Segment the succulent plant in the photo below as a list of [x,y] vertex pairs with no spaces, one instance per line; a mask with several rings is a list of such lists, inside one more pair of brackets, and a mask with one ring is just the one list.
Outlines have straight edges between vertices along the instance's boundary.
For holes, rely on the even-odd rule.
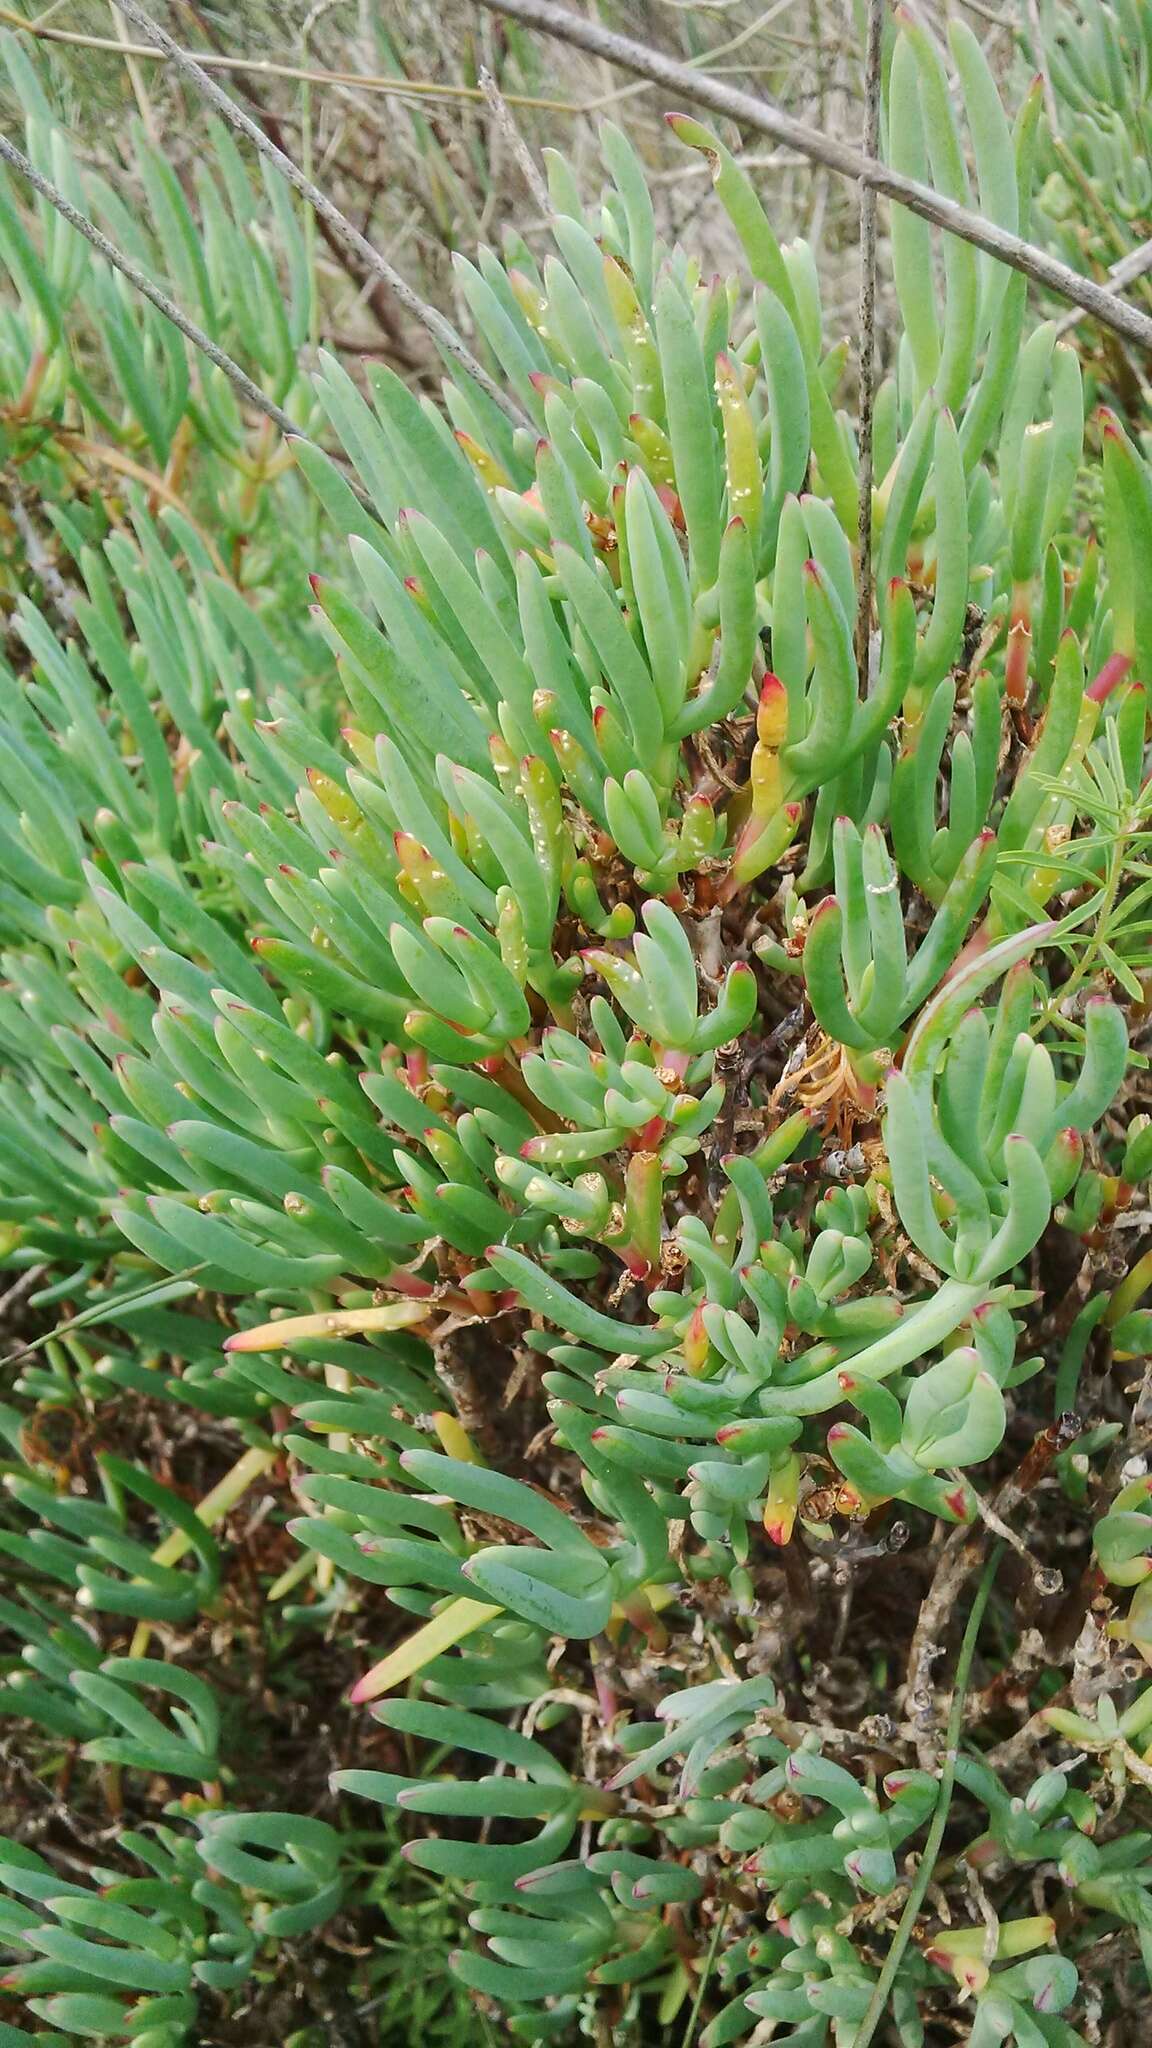
[[[121,1840],[154,1876],[94,1869],[95,1893],[11,1845],[0,1860],[13,1987],[56,2039],[187,2041],[198,1987],[238,1986],[263,1945],[320,1927],[347,1892],[342,1835],[318,1817],[247,1811],[212,1686],[151,1648],[153,1634],[218,1612],[222,1554],[210,1523],[278,1459],[292,1472],[298,1625],[341,1616],[374,1586],[412,1621],[352,1692],[420,1765],[338,1771],[333,1790],[416,1819],[409,1860],[470,1893],[457,1973],[523,2039],[699,2020],[701,2048],[757,2039],[865,2048],[881,2022],[912,2048],[943,2015],[976,2042],[1074,2048],[1085,2012],[1128,2012],[1149,1963],[1150,1836],[1119,1810],[1152,1781],[1122,1648],[1091,1697],[1058,1646],[1019,1678],[1029,1597],[1054,1597],[1017,1526],[1034,1501],[1095,1546],[1079,1619],[1105,1584],[1136,1589],[1112,1636],[1148,1655],[1149,1483],[1115,1467],[1129,1419],[1060,1424],[1096,1339],[1144,1359],[1152,1265],[1118,1271],[1112,1227],[1139,1222],[1152,1147],[1128,1100],[1129,1039],[1145,1022],[1144,837],[1152,475],[1117,418],[1087,453],[1080,361],[1051,322],[1029,328],[1024,281],[950,240],[937,278],[925,223],[896,213],[892,261],[905,337],[875,400],[874,587],[858,573],[859,448],[808,247],[781,247],[747,173],[718,136],[676,114],[677,137],[705,155],[745,267],[723,279],[662,238],[639,160],[621,130],[605,127],[606,194],[586,207],[562,158],[549,158],[550,254],[518,236],[457,265],[459,298],[521,424],[455,365],[438,407],[377,365],[362,384],[324,353],[311,388],[296,372],[311,306],[297,218],[278,184],[257,195],[223,130],[198,184],[201,227],[144,141],[140,169],[176,287],[318,436],[284,451],[63,233],[0,193],[0,252],[15,286],[2,353],[6,448],[54,546],[25,577],[0,686],[2,1252],[49,1324],[21,1354],[4,1431],[11,1664],[0,1705],[95,1764],[199,1786],[160,1829]],[[842,1554],[852,1572],[912,1541],[932,1584],[911,1650],[929,1672],[990,1526],[1026,1559],[1019,1585],[977,1595],[944,1752],[912,1682],[881,1723],[794,1719],[811,1647],[774,1648],[764,1617]],[[953,20],[946,51],[914,22],[897,33],[886,86],[891,161],[967,200],[1014,233],[1030,222],[1039,88],[1010,125],[975,36]],[[29,1440],[29,1416],[90,1412],[110,1397],[161,1399],[228,1430],[239,1462],[199,1508],[141,1464],[101,1449],[83,1486]],[[157,249],[75,163],[23,56],[6,46],[30,108],[29,149],[154,261]],[[130,480],[115,517],[86,496],[74,459],[93,417]],[[148,497],[179,436],[195,444],[190,511]],[[993,1598],[1000,1635],[957,1756],[981,1613]],[[1101,533],[1085,535],[1078,485],[1100,474]],[[318,527],[324,552],[302,617],[303,546]],[[1029,1741],[1000,1725],[1014,1683]]]
[[[1080,0],[1070,8],[1043,4],[1019,33],[1024,56],[1033,69],[1042,68],[1051,88],[1037,204],[1057,246],[1082,270],[1093,268],[1103,275],[1130,256],[1146,235],[1152,198],[1141,149],[1132,150],[1132,138],[1148,132],[1151,51],[1147,9],[1128,0]],[[1138,275],[1128,281],[1137,298],[1147,298],[1147,285]]]

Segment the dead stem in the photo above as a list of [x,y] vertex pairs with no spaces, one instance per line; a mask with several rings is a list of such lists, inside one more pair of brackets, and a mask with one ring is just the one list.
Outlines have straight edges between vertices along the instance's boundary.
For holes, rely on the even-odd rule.
[[[859,467],[857,591],[855,650],[861,689],[866,695],[869,681],[873,577],[872,560],[873,426],[875,370],[876,215],[877,199],[875,187],[864,181],[860,189],[859,403],[858,449]],[[869,0],[864,82],[865,113],[863,139],[864,155],[871,160],[879,155],[882,34],[886,0]]]

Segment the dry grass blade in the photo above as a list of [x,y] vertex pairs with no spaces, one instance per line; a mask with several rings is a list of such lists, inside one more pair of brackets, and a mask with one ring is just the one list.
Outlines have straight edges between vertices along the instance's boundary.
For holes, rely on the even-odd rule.
[[[236,55],[207,48],[188,53],[206,70],[217,70],[321,86],[354,87],[358,92],[411,100],[483,102],[483,87],[433,79],[410,78],[296,64],[261,56]],[[169,63],[168,53],[156,46],[52,26],[46,19],[27,20],[9,8],[0,7],[0,22],[32,39],[70,48],[108,52],[122,57],[130,71],[141,60]],[[502,95],[510,105],[578,115],[586,111],[582,104],[545,96],[510,92]]]

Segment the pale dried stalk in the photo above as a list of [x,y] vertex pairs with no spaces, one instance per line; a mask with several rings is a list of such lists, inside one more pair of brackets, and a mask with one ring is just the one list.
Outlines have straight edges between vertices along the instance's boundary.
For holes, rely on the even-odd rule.
[[[354,87],[370,94],[420,100],[481,102],[484,97],[481,87],[444,81],[310,67],[264,57],[229,54],[213,50],[197,50],[191,54],[207,70],[231,71],[307,84]],[[169,63],[168,53],[153,45],[132,43],[109,37],[60,28],[39,20],[29,20],[0,5],[0,21],[19,33],[60,46],[114,53],[124,59],[129,68],[140,59]],[[584,104],[538,95],[509,93],[504,96],[512,104],[578,116],[586,111]]]
[[[875,187],[862,182],[860,195],[859,398],[859,465],[857,607],[855,646],[858,673],[865,692],[868,686],[873,581],[872,556],[873,426],[875,372],[876,210],[877,198]],[[879,150],[882,40],[885,0],[869,0],[864,82],[865,117],[863,138],[865,157],[875,158]]]

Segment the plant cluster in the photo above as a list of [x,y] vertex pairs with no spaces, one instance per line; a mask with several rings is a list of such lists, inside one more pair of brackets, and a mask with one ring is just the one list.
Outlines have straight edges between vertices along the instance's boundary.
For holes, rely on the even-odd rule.
[[[1152,226],[1152,191],[1146,149],[1152,115],[1152,24],[1142,0],[1083,0],[1070,6],[1044,1],[1018,29],[1023,62],[1044,78],[1048,111],[1042,135],[1037,201],[1038,225],[1054,248],[1082,273],[1116,281],[1137,305],[1152,305],[1145,248]],[[1139,361],[1114,345],[1112,337],[1082,334],[1081,343],[1094,374],[1122,400],[1134,424],[1141,429],[1146,406],[1146,384]]]
[[[468,1891],[456,1974],[517,2039],[649,2037],[915,2048],[957,2023],[979,2047],[1076,2048],[1144,2002],[1152,1947],[1152,1688],[1152,1498],[1144,1407],[1123,1392],[1152,1346],[1152,1254],[1130,1260],[1152,1170],[1152,1121],[1134,1110],[1146,1000],[1146,686],[1152,678],[1152,473],[1111,414],[1088,457],[1079,356],[1027,310],[1025,280],[895,212],[891,257],[904,334],[872,418],[871,576],[859,551],[860,451],[810,249],[780,246],[748,175],[718,136],[674,114],[679,141],[705,156],[747,273],[719,278],[660,237],[641,164],[620,129],[604,128],[607,191],[589,208],[560,156],[549,157],[550,253],[515,233],[456,268],[475,336],[516,417],[454,365],[440,408],[370,364],[365,389],[329,354],[306,391],[295,364],[312,315],[301,228],[277,185],[258,193],[222,133],[193,218],[163,162],[139,148],[156,230],[186,300],[321,437],[284,450],[50,219],[35,233],[4,192],[0,248],[16,292],[3,326],[5,472],[44,558],[27,557],[0,683],[2,1253],[35,1312],[1,1416],[11,1664],[0,1705],[84,1764],[164,1784],[165,1818],[120,1839],[148,1876],[95,1864],[83,1885],[15,1842],[0,1847],[0,1927],[37,2041],[194,2041],[202,1996],[242,1985],[266,1945],[307,1935],[340,1910],[365,1810],[411,1816],[410,1863]],[[359,1611],[393,1639],[356,1685],[396,1767],[339,1769],[333,1820],[246,1808],[212,1684],[179,1659],[181,1632],[222,1613],[221,1517],[272,1471],[293,1497],[290,1627],[340,1632]],[[1010,124],[976,37],[953,20],[946,49],[914,22],[899,28],[884,80],[889,159],[1012,232],[1029,231],[1042,92],[1035,85]],[[107,1401],[151,1404],[222,1433],[237,1462],[201,1503],[99,1438]],[[80,181],[46,101],[29,87],[29,153]],[[112,516],[81,465],[99,431],[125,500]],[[293,617],[309,533],[324,536],[310,619]],[[48,1423],[89,1423],[91,1458],[54,1456]],[[1099,471],[1100,535],[1083,532],[1081,483]],[[990,1545],[958,1656],[953,1625]]]

